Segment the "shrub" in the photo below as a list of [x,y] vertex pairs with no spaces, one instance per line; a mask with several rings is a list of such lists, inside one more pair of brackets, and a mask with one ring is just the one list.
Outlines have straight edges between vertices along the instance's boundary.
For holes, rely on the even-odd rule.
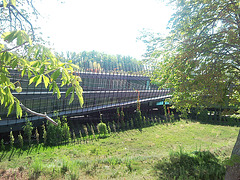
[[29,147],[31,143],[32,129],[33,131],[32,121],[31,123],[28,119],[23,127],[24,134],[27,138],[29,143]]
[[90,127],[93,138],[96,139],[96,138],[95,134],[94,129],[92,124]]
[[68,126],[67,122],[63,122],[61,128],[63,129],[61,129],[63,137],[63,140],[68,142],[71,137],[70,130],[69,126]]
[[37,145],[39,145],[39,136],[38,129],[36,128],[35,132],[36,142],[37,140]]
[[55,120],[58,124],[58,126],[54,126],[53,124],[48,122],[47,125],[47,129],[46,133],[47,137],[47,141],[46,141],[48,145],[56,145],[64,141],[67,142],[68,142],[71,137],[70,129],[67,122],[66,123],[66,118],[63,118],[61,122],[59,117]]
[[121,117],[121,129],[124,130],[125,128],[124,116],[125,116],[123,109],[122,107],[121,114],[120,113]]
[[81,132],[81,128],[79,131],[80,144],[81,142],[82,140],[83,142],[83,137]]
[[72,139],[75,144],[76,141],[76,136],[74,130],[72,134]]
[[106,124],[102,122],[100,122],[97,126],[97,127],[99,131],[100,135],[102,135],[106,136],[107,133],[108,135],[108,132]]
[[12,131],[10,131],[10,136],[9,134],[10,142],[10,149],[12,149],[14,144],[14,139],[15,141]]
[[116,133],[116,125],[114,120],[112,125],[113,127],[114,133]]
[[21,134],[21,132],[19,132],[18,139],[19,146],[22,150],[23,148],[23,138]]
[[111,131],[110,122],[108,122],[107,129],[108,129],[108,133],[111,134]]
[[44,145],[47,145],[47,132],[44,124],[42,125],[43,131],[43,135]]

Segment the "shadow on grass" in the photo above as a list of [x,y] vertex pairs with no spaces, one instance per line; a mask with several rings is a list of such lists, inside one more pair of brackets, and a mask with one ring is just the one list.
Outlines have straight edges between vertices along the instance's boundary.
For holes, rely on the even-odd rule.
[[213,120],[209,119],[211,120],[190,120],[188,121],[194,122],[198,122],[202,124],[208,124],[212,125],[227,126],[236,127],[240,127],[240,120],[234,119],[224,119],[220,121],[221,120]]
[[159,161],[154,167],[154,172],[158,178],[159,179],[182,179],[186,180],[187,179],[199,179],[206,180],[204,179],[219,180],[224,179],[225,171],[225,167],[223,164],[215,155],[208,151],[197,151],[190,153],[183,152],[181,148],[179,152],[171,152],[168,158],[164,158]]

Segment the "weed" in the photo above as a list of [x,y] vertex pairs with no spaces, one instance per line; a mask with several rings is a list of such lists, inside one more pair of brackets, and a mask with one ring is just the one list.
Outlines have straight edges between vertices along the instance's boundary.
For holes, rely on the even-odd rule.
[[69,169],[69,165],[67,160],[64,159],[62,163],[62,165],[60,169],[61,174],[65,174]]
[[133,167],[132,166],[131,161],[130,161],[126,163],[126,166],[129,172],[132,172],[133,171]]
[[30,179],[37,179],[40,175],[43,169],[43,165],[41,161],[39,159],[35,159],[35,160],[31,165],[32,172],[30,174],[32,178]]

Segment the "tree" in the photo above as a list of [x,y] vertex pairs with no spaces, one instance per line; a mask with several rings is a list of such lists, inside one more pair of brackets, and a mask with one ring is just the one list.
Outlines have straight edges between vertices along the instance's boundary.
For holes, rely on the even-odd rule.
[[[27,75],[29,80],[29,84],[35,83],[37,87],[40,83],[44,83],[45,87],[57,94],[58,99],[61,97],[59,86],[56,81],[59,78],[61,78],[62,86],[69,86],[69,87],[66,93],[66,97],[70,95],[69,105],[74,99],[74,93],[78,96],[80,105],[83,105],[82,89],[79,83],[81,81],[80,77],[74,75],[74,70],[79,68],[70,62],[61,63],[50,50],[42,45],[31,41],[34,39],[34,30],[28,19],[29,14],[23,14],[18,10],[19,4],[31,3],[28,1],[21,1],[23,2],[13,0],[9,1],[3,0],[3,3],[0,7],[3,13],[5,9],[9,9],[9,14],[5,17],[9,19],[10,24],[13,23],[13,19],[11,15],[14,15],[15,20],[20,24],[14,26],[15,31],[4,32],[1,37],[4,41],[0,41],[0,103],[6,107],[8,107],[8,116],[12,111],[15,105],[16,109],[16,114],[19,119],[22,115],[22,109],[23,109],[30,113],[41,116],[46,118],[56,125],[58,124],[46,115],[34,112],[23,105],[17,98],[13,96],[12,91],[21,92],[21,84],[18,82],[11,82],[9,69],[16,69],[21,72],[21,76]],[[31,37],[25,32],[30,30],[28,29],[22,30],[25,22],[30,25]],[[14,10],[20,13],[18,14],[14,14]],[[18,18],[19,14],[24,20]],[[12,29],[10,25],[6,30]],[[5,16],[2,13],[1,16]]]
[[[162,88],[172,88],[172,97],[171,101],[176,108],[181,111],[188,111],[193,107],[203,108],[210,107],[216,107],[221,108],[231,106],[235,108],[239,108],[240,96],[239,78],[240,74],[240,4],[239,0],[218,0],[214,1],[206,0],[172,0],[171,3],[176,10],[169,22],[170,33],[167,37],[162,37],[150,34],[151,36],[145,35],[141,38],[147,43],[150,54],[150,58],[147,62],[154,62],[153,81]],[[239,136],[237,142],[233,150],[232,155],[240,156],[240,138]],[[234,179],[232,175],[228,176],[231,171],[235,167],[239,166],[239,162],[233,166],[228,168],[226,178]]]

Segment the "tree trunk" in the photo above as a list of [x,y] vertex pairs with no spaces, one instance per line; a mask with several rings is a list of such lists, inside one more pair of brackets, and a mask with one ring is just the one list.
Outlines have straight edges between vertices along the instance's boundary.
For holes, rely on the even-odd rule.
[[240,160],[239,162],[240,158],[240,130],[239,132],[236,143],[235,143],[231,156],[231,158],[233,161],[234,162],[233,165],[228,165],[226,171],[225,180],[240,180]]

